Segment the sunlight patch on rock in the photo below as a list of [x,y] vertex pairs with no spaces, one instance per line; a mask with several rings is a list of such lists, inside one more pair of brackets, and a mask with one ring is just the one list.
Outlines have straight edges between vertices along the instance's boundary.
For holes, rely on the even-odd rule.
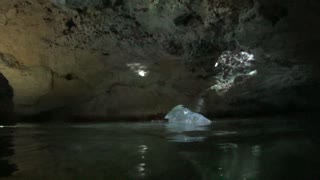
[[144,77],[148,75],[149,71],[147,70],[147,66],[143,65],[140,63],[131,63],[127,64],[127,66],[128,67],[134,72],[138,75],[142,77]]
[[222,95],[235,85],[235,81],[237,78],[242,79],[243,79],[244,82],[248,77],[257,75],[258,71],[254,69],[254,67],[253,63],[255,60],[254,55],[243,51],[240,52],[224,51],[216,63],[214,68],[217,69],[218,73],[215,78],[216,78],[216,83],[215,85],[211,87],[211,89],[216,91],[219,95]]

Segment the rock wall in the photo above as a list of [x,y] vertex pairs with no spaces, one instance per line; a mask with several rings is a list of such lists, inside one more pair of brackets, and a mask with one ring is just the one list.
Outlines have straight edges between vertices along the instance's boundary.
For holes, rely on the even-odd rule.
[[[60,109],[74,116],[85,117],[135,117],[164,114],[177,104],[183,104],[190,109],[217,116],[242,115],[255,115],[259,113],[296,111],[317,109],[319,82],[317,47],[319,27],[317,9],[320,5],[317,1],[261,0],[203,0],[199,1],[187,0],[164,1],[160,0],[133,0],[129,1],[117,0],[4,0],[0,2],[0,70],[8,79],[12,85],[15,95],[14,99],[16,112],[24,114],[34,114]],[[235,53],[246,52],[254,55],[257,75],[251,78],[244,78],[238,75],[230,89],[222,95],[211,89],[225,70],[214,67],[221,55],[227,51]]]

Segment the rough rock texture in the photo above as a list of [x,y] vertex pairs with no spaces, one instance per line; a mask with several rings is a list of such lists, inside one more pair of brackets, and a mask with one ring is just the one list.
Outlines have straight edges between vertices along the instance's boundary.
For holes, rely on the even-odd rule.
[[[317,47],[320,37],[319,33],[320,28],[318,19],[320,3],[315,0],[304,1],[274,0],[246,0],[242,1],[232,0],[174,0],[170,1],[154,0],[132,0],[128,1],[118,0],[2,0],[0,4],[0,70],[10,82],[15,92],[14,102],[18,113],[33,114],[61,109],[75,116],[84,117],[137,117],[164,114],[177,104],[183,104],[190,109],[215,116],[230,115],[254,115],[258,113],[315,110],[319,107],[319,65]],[[210,89],[217,82],[215,77],[222,73],[215,69],[215,64],[224,51],[236,52],[244,51],[253,54],[256,60],[255,67],[258,73],[255,77],[247,79],[236,78],[235,86],[222,95]]]
[[9,120],[12,120],[13,110],[13,92],[12,88],[9,83],[7,79],[0,73],[0,124],[3,125],[3,123],[7,123],[11,121]]
[[202,115],[198,113],[193,112],[190,110],[186,108],[181,105],[179,105],[175,107],[164,117],[168,120],[168,123],[177,124],[179,124],[183,126],[185,125],[188,126],[206,126],[211,124],[212,122],[208,119]]

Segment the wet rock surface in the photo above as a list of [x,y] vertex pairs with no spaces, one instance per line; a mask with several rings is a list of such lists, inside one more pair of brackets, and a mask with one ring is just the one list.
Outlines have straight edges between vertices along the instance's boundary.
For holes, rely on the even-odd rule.
[[181,105],[179,105],[175,107],[165,116],[165,119],[167,119],[169,124],[177,124],[195,126],[193,127],[200,126],[206,126],[211,124],[211,121],[202,115],[191,111],[187,108],[186,108]]
[[[320,39],[319,33],[320,27],[317,20],[319,1],[287,1],[247,0],[243,1],[227,0],[180,1],[138,0],[127,1],[117,0],[88,0],[84,1],[46,0],[5,0],[0,3],[0,37],[3,41],[0,45],[0,70],[12,84],[15,94],[14,103],[18,113],[27,114],[34,114],[64,109],[63,113],[67,113],[80,117],[140,117],[166,113],[176,104],[184,104],[192,110],[216,116],[245,115],[254,115],[272,112],[280,113],[294,111],[304,111],[317,110],[319,106],[319,61],[316,47]],[[236,75],[233,79],[235,83],[222,94],[210,87],[217,85],[217,78],[223,72],[214,66],[222,55],[229,51],[235,53],[244,52],[254,55],[256,76],[248,78]]]

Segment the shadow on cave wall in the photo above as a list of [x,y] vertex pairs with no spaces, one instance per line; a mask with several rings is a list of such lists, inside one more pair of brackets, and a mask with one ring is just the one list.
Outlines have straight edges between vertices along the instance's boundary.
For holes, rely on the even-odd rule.
[[13,93],[13,89],[10,85],[8,80],[6,79],[2,73],[0,73],[0,124],[12,124],[14,119],[13,111],[14,107],[13,102],[13,98],[14,94]]
[[6,128],[3,125],[14,124],[13,117],[13,90],[8,81],[4,76],[4,75],[0,73],[0,178],[10,176],[13,172],[17,170],[17,166],[14,164],[10,163],[7,159],[7,157],[12,156],[14,153],[12,139],[12,129]]

